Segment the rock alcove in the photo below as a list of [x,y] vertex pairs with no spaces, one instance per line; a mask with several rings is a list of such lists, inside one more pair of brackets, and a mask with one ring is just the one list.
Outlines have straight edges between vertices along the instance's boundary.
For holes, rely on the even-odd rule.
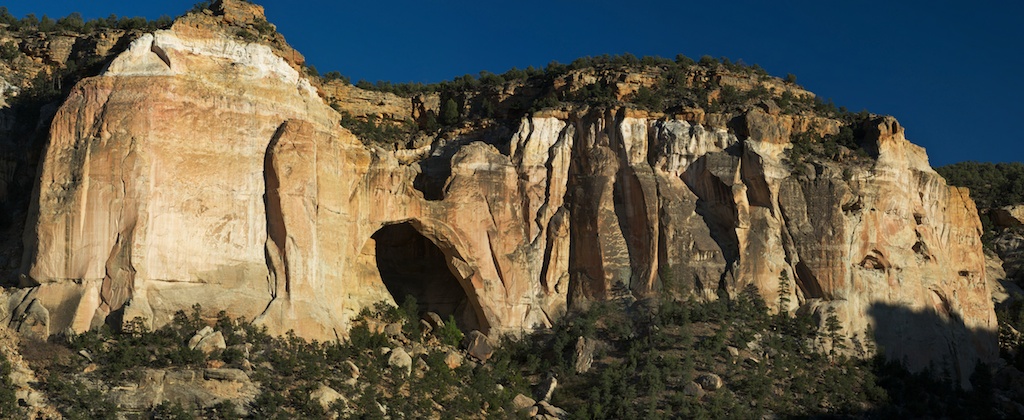
[[437,313],[446,321],[450,315],[454,317],[459,328],[464,331],[484,328],[478,317],[476,309],[461,281],[453,272],[447,261],[449,257],[432,241],[407,222],[384,226],[372,236],[375,243],[375,256],[377,267],[384,285],[397,303],[402,304],[409,295],[415,298],[421,316],[429,311]]

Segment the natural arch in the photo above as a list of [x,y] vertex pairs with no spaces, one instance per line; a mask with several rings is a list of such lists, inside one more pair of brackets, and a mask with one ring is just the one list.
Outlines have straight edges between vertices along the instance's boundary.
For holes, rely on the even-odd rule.
[[385,286],[397,303],[401,304],[409,295],[415,298],[421,315],[429,311],[437,313],[446,321],[451,314],[461,330],[468,331],[475,329],[484,330],[487,326],[480,320],[479,309],[469,294],[473,292],[465,288],[462,281],[453,273],[448,261],[449,257],[436,244],[422,234],[409,221],[382,227],[372,237],[375,243],[375,257],[379,273]]

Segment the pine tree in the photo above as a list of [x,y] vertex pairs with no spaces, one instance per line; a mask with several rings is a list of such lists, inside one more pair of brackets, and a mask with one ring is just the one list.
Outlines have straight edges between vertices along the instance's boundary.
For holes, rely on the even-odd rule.
[[453,98],[449,98],[443,105],[441,109],[441,123],[447,126],[454,125],[458,120],[460,116],[458,106]]
[[827,316],[825,326],[830,342],[830,350],[829,354],[834,358],[837,352],[837,349],[841,350],[846,348],[842,331],[842,326],[839,320],[834,307],[830,306],[827,311]]
[[785,270],[781,270],[779,276],[778,295],[778,312],[776,318],[776,324],[779,331],[785,334],[791,334],[794,326],[788,310],[790,303],[790,296],[789,278],[788,274]]
[[11,365],[5,355],[0,354],[0,418],[15,418],[20,412],[16,400],[15,389],[9,375],[12,370]]
[[779,315],[781,316],[788,315],[788,313],[790,302],[790,290],[789,286],[790,280],[788,274],[785,270],[781,270],[779,277],[779,286],[778,290],[779,296]]

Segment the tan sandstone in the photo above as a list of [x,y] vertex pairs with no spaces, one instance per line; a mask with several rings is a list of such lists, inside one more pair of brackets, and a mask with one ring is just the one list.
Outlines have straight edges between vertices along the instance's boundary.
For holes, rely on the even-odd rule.
[[[54,119],[37,198],[25,233],[24,302],[38,302],[36,329],[47,334],[69,328],[78,332],[112,320],[140,317],[156,326],[169,322],[174,312],[196,304],[256,320],[279,334],[293,328],[300,336],[322,339],[342,338],[359,310],[382,300],[396,303],[384,279],[394,267],[380,264],[383,250],[411,243],[453,277],[453,290],[424,294],[465,326],[492,335],[549,326],[569,306],[596,300],[649,298],[660,293],[714,299],[753,285],[771,302],[777,302],[780,271],[789,275],[793,310],[837,313],[847,334],[873,338],[882,352],[919,370],[932,362],[947,363],[958,379],[965,382],[976,360],[996,357],[995,327],[975,206],[965,190],[949,187],[930,167],[923,149],[908,142],[895,118],[875,118],[865,128],[874,161],[849,164],[819,163],[802,175],[784,160],[791,136],[804,131],[835,132],[837,122],[753,110],[743,115],[747,132],[739,137],[725,128],[726,115],[700,113],[702,122],[622,109],[557,111],[524,116],[511,136],[479,131],[436,141],[417,155],[366,146],[338,124],[339,115],[329,107],[282,47],[244,42],[228,33],[184,24],[140,37],[99,76],[78,83]],[[416,179],[440,173],[444,183],[429,191]],[[629,79],[622,90],[643,82]]]

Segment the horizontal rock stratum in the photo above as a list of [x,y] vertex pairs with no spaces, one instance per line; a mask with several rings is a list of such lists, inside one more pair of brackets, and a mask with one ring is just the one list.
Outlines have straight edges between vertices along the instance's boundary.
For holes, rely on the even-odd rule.
[[[424,308],[456,317],[460,326],[498,334],[548,326],[570,307],[600,300],[640,300],[664,294],[705,299],[733,296],[753,285],[777,311],[781,273],[787,273],[790,310],[837,314],[851,342],[873,342],[889,357],[906,361],[912,369],[946,365],[963,383],[978,361],[996,358],[996,322],[987,284],[977,211],[966,190],[949,187],[929,166],[923,149],[908,142],[895,118],[878,117],[865,122],[869,163],[793,165],[785,159],[791,136],[804,131],[835,132],[835,121],[792,117],[754,108],[734,121],[655,114],[622,107],[551,110],[526,114],[515,130],[469,130],[411,151],[368,146],[338,124],[339,116],[300,71],[294,54],[195,23],[201,16],[138,38],[100,74],[77,84],[54,118],[25,239],[23,287],[7,301],[16,328],[43,336],[141,317],[156,326],[168,323],[176,312],[196,305],[261,322],[278,335],[292,329],[303,338],[332,339],[345,336],[351,320],[363,307],[413,294]],[[233,18],[261,17],[258,7]],[[438,185],[424,187],[424,177],[441,177]]]

